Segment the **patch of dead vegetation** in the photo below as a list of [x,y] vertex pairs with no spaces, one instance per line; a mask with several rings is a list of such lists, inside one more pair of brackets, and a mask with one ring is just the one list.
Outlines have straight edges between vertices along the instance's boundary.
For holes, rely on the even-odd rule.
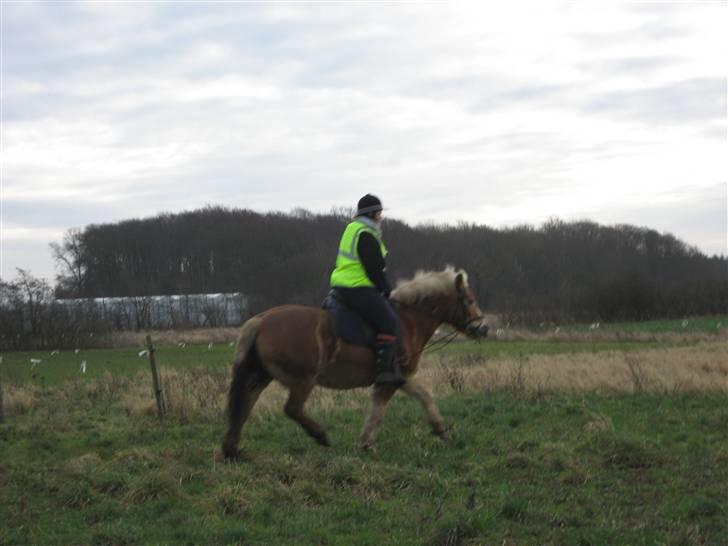
[[146,336],[150,334],[156,346],[177,346],[181,344],[193,345],[222,344],[233,342],[237,339],[239,328],[235,327],[216,328],[181,330],[162,330],[131,332],[125,331],[111,333],[111,348],[146,347]]
[[[546,355],[487,357],[478,365],[468,358],[452,355],[426,355],[417,378],[440,396],[455,391],[474,391],[500,389],[519,391],[562,391],[575,392],[598,391],[639,392],[728,391],[728,345],[721,342],[710,342],[688,347],[653,349],[629,352],[607,352]],[[453,376],[457,376],[456,389],[453,385]]]
[[[492,356],[433,354],[425,355],[416,379],[438,397],[461,393],[504,390],[515,396],[528,396],[549,391],[580,392],[621,392],[628,393],[728,392],[728,343],[712,341],[685,347],[670,347],[626,352],[622,351],[549,355]],[[51,392],[55,412],[87,411],[92,407],[119,405],[128,415],[155,415],[156,406],[148,373],[139,373],[136,377],[120,379],[109,374],[85,383],[69,382]],[[162,385],[167,416],[181,420],[203,417],[220,420],[225,410],[230,379],[230,369],[175,369],[163,368]],[[338,391],[319,388],[314,390],[306,407],[312,412],[335,412],[344,409],[364,410],[369,401],[369,389]],[[47,406],[49,395],[33,385],[4,385],[4,403],[6,415],[21,414]],[[281,412],[288,396],[288,390],[274,382],[262,394],[250,418],[265,419]],[[589,426],[591,432],[610,429],[610,424],[596,419]]]

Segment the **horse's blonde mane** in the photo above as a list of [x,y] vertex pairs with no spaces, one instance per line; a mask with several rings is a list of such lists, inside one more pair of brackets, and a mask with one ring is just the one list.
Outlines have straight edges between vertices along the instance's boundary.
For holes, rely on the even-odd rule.
[[412,279],[398,282],[397,288],[391,294],[392,299],[404,305],[413,305],[421,300],[429,297],[449,295],[455,292],[455,282],[458,274],[462,274],[465,286],[467,283],[467,273],[462,270],[457,270],[452,266],[447,266],[444,271],[418,271]]

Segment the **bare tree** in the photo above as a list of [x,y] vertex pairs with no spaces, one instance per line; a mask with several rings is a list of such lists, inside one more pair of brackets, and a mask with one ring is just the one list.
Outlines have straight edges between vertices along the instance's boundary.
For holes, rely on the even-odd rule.
[[86,248],[84,243],[83,232],[79,229],[75,228],[67,231],[64,235],[62,244],[50,243],[52,256],[57,266],[61,269],[61,273],[57,276],[57,291],[68,297],[80,297],[84,291],[84,285],[87,272],[87,261]]

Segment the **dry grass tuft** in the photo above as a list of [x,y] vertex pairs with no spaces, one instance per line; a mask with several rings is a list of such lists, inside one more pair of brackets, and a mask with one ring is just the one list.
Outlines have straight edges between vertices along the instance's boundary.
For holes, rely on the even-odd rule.
[[13,386],[3,385],[3,401],[4,409],[7,414],[21,414],[26,413],[37,406],[39,399],[38,388],[31,386]]
[[598,414],[592,414],[591,419],[584,427],[584,432],[588,435],[598,435],[608,433],[615,433],[615,428],[612,420],[609,416]]
[[212,495],[214,502],[220,513],[226,516],[232,516],[243,517],[247,515],[253,507],[255,503],[247,498],[248,492],[245,484],[240,482],[222,484]]
[[225,409],[227,389],[229,382],[229,371],[225,369],[193,369],[185,370],[165,369],[162,375],[163,394],[167,412],[179,419],[185,420],[199,414],[212,415],[217,415]]
[[69,473],[75,476],[84,477],[97,472],[102,465],[102,460],[97,453],[91,452],[93,453],[88,453],[76,458],[70,459],[65,465]]
[[143,385],[140,383],[133,383],[121,394],[121,404],[127,415],[138,416],[142,416],[155,415],[157,410],[156,407],[156,402],[153,397],[153,394],[147,380]]

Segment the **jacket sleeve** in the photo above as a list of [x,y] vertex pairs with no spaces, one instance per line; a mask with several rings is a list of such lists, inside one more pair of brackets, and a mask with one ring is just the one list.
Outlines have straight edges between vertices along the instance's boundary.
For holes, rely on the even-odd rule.
[[381,294],[388,298],[391,291],[392,290],[386,277],[386,263],[381,251],[379,244],[374,236],[366,232],[362,232],[359,236],[357,248],[360,259],[367,275]]

